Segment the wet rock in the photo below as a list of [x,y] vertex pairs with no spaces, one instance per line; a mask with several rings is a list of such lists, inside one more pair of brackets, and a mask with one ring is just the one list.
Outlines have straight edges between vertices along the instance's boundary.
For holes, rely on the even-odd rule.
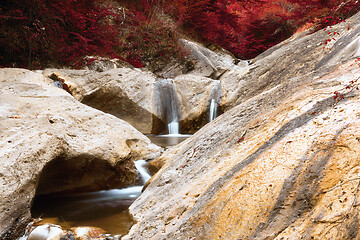
[[77,227],[75,228],[71,228],[71,229],[74,233],[76,239],[79,240],[89,240],[93,239],[102,240],[106,240],[106,235],[105,237],[106,231],[100,228],[94,227]]
[[31,232],[27,238],[27,240],[60,240],[63,235],[65,235],[65,233],[60,226],[49,224],[44,224],[46,225],[42,225],[38,226],[31,231]]
[[[161,148],[151,144],[150,140],[126,122],[80,103],[65,91],[54,86],[52,80],[46,77],[40,72],[33,72],[22,69],[0,69],[0,170],[0,238],[13,239],[20,235],[30,219],[30,209],[33,197],[37,194],[107,189],[115,187],[120,188],[132,184],[136,177],[136,171],[133,160],[156,158]],[[129,145],[129,140],[134,143]]]

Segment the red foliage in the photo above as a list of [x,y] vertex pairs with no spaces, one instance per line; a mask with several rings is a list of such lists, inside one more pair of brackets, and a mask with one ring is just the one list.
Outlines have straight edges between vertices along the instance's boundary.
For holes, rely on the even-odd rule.
[[116,55],[114,49],[117,43],[116,38],[119,33],[106,22],[109,15],[113,16],[112,22],[119,22],[118,15],[110,11],[111,9],[101,8],[99,1],[73,0],[54,1],[36,0],[3,0],[1,4],[0,16],[1,22],[0,32],[4,37],[0,43],[1,47],[0,62],[5,65],[15,63],[21,66],[26,66],[32,68],[36,68],[48,63],[66,65],[70,63],[74,65],[82,63],[82,57],[89,53],[110,56]]
[[299,27],[308,22],[315,22],[318,28],[322,28],[339,22],[359,11],[360,1],[352,0],[343,1],[339,0],[246,0],[203,0],[197,1],[175,0],[181,16],[179,19],[185,29],[194,33],[203,41],[217,44],[230,51],[238,57],[245,59],[254,57],[265,50],[291,36]]
[[147,66],[154,63],[157,58],[165,62],[174,57],[181,58],[183,54],[177,45],[178,35],[190,35],[197,40],[207,43],[215,43],[230,51],[240,58],[246,59],[251,58],[292,35],[299,27],[307,23],[313,24],[320,28],[337,23],[357,12],[360,8],[360,1],[352,0],[229,0],[200,0],[196,1],[184,0],[66,0],[59,1],[48,0],[1,0],[0,5],[0,66],[16,66],[32,68],[38,68],[51,65],[61,65],[80,66],[84,65],[84,56],[91,55],[110,57],[117,57],[127,61],[137,67]]
[[[147,58],[147,49],[160,49],[153,55],[160,55],[160,52],[174,45],[175,38],[169,37],[168,28],[159,22],[154,20],[153,16],[147,16],[150,12],[150,1],[141,0],[131,2],[132,7],[125,8],[113,1],[101,0],[64,0],[60,1],[44,0],[1,0],[0,5],[0,50],[0,66],[9,67],[13,66],[33,68],[55,65],[63,66],[69,65],[75,67],[84,65],[84,56],[95,55],[112,58],[116,57],[127,61],[137,67],[142,67]],[[175,56],[177,51],[168,51]],[[158,35],[162,37],[161,41],[157,39]]]

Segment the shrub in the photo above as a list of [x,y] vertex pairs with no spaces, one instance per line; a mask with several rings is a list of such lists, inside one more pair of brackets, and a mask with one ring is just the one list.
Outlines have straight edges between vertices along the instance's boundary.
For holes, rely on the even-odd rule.
[[360,2],[356,0],[245,0],[201,0],[197,1],[183,0],[66,0],[59,1],[48,0],[1,0],[0,5],[0,66],[12,66],[32,68],[40,68],[48,66],[65,66],[80,67],[85,64],[84,57],[88,55],[123,59],[136,67],[145,66],[152,70],[162,67],[171,60],[175,59],[180,60],[184,59],[184,53],[178,45],[178,39],[183,35],[205,43],[216,44],[228,50],[238,57],[244,59],[253,58],[270,47],[289,37],[301,27],[311,25],[316,30],[342,21],[353,14],[360,10]]

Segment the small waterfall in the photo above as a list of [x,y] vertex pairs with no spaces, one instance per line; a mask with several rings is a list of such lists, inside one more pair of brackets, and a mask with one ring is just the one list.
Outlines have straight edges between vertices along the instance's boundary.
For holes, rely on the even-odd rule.
[[170,135],[178,135],[179,133],[179,123],[178,121],[175,121],[168,123],[168,131]]
[[218,115],[218,106],[220,102],[222,94],[220,81],[218,81],[214,86],[210,93],[210,97],[209,116],[209,122],[213,121]]
[[210,122],[214,120],[217,116],[217,104],[215,99],[211,99],[210,108],[209,120]]
[[181,118],[180,102],[177,96],[175,88],[173,83],[171,79],[165,79],[163,80],[158,80],[155,84],[155,92],[154,97],[158,115],[167,124],[168,128],[168,133],[171,135],[179,135],[179,122]]
[[151,176],[148,172],[147,168],[145,167],[147,163],[145,160],[138,160],[134,162],[135,164],[135,166],[138,171],[139,172],[142,179],[144,185],[151,177]]

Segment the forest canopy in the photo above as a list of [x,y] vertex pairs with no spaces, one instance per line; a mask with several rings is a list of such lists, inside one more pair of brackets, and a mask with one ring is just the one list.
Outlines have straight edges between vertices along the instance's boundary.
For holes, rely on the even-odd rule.
[[178,39],[184,37],[207,44],[216,44],[231,52],[240,59],[250,59],[289,37],[296,32],[307,30],[311,33],[344,20],[358,11],[360,7],[359,1],[355,0],[203,0],[196,1],[186,0],[66,0],[59,1],[50,0],[2,0],[0,4],[0,67],[24,67],[33,69],[51,66],[60,66],[81,67],[90,62],[85,56],[98,56],[123,59],[136,67],[143,67],[155,59],[161,59],[165,62],[172,58],[181,58],[186,54],[179,45]]

